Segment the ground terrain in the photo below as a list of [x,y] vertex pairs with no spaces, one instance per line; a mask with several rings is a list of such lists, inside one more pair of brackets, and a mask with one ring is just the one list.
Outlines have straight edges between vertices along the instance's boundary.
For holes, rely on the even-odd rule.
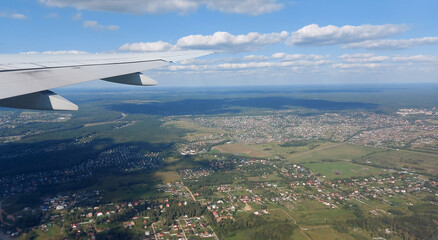
[[[91,96],[78,92],[67,93],[81,105],[81,110],[73,113],[41,112],[1,109],[0,114],[0,205],[2,238],[17,234],[18,239],[87,239],[94,236],[98,239],[149,239],[153,237],[161,239],[254,239],[369,239],[375,237],[390,239],[427,239],[437,236],[438,205],[438,137],[436,88],[415,88],[415,93],[422,91],[422,98],[418,100],[411,87],[371,88],[360,91],[346,87],[341,91],[306,88],[200,90],[196,92],[170,89],[144,94],[140,92],[104,92]],[[414,114],[397,114],[406,108]]]

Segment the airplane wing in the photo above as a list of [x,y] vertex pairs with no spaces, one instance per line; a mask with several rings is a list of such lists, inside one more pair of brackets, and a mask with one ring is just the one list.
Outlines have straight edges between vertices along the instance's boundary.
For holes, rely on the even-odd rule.
[[38,54],[0,55],[0,106],[5,107],[19,108],[41,110],[78,110],[77,106],[64,98],[48,90],[50,89],[66,86],[99,79],[112,82],[125,84],[149,86],[156,85],[156,81],[141,74],[140,72],[155,68],[166,66],[173,62],[204,56],[212,53],[205,51],[181,51],[179,52],[145,53],[104,54],[78,54],[74,55]]

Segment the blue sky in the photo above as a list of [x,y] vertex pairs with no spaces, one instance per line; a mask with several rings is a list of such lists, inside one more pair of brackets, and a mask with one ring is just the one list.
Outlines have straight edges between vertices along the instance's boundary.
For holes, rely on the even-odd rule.
[[163,86],[267,85],[324,84],[405,83],[438,82],[438,29],[435,24],[438,20],[438,0],[296,0],[292,1],[276,0],[147,0],[3,0],[0,6],[0,53],[16,53],[43,52],[50,54],[67,51],[74,53],[88,52],[92,53],[113,51],[120,52],[132,52],[169,51],[191,49],[208,49],[218,53],[211,56],[181,63],[146,73],[157,80]]

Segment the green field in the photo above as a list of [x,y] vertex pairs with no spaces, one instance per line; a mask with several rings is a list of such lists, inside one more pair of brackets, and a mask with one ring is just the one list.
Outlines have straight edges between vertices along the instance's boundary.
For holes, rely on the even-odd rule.
[[361,157],[374,152],[378,152],[382,150],[369,147],[366,147],[348,144],[332,144],[328,145],[324,145],[314,149],[304,152],[291,154],[288,158],[288,160],[299,163],[317,162],[326,161],[350,161]]
[[275,157],[285,159],[291,159],[291,158],[294,154],[298,154],[307,152],[317,148],[324,148],[326,147],[335,145],[334,143],[328,142],[319,141],[315,141],[307,144],[303,144],[302,146],[287,146],[281,143],[273,143],[261,144],[251,145],[250,147],[258,151],[260,151]]
[[53,240],[64,239],[65,237],[65,228],[63,233],[61,228],[55,225],[52,225],[48,227],[48,231],[44,232],[39,229],[34,232],[21,235],[16,239],[21,240],[33,239],[37,240]]
[[299,225],[307,226],[324,225],[328,225],[330,220],[337,219],[342,219],[344,220],[354,218],[353,212],[343,209],[332,209],[315,200],[303,200],[297,203],[298,206],[294,210],[290,210],[291,214],[296,220]]
[[421,173],[426,173],[434,176],[438,175],[438,154],[434,154],[418,152],[403,150],[390,150],[386,151],[378,152],[365,156],[357,161],[364,162],[374,163],[378,165],[393,167],[402,167],[411,168]]
[[176,171],[157,171],[159,172],[155,172],[154,175],[156,177],[161,181],[164,183],[170,183],[178,181],[182,180],[181,179],[179,175]]
[[250,147],[255,150],[261,152],[297,163],[321,162],[324,161],[351,161],[376,152],[380,152],[383,150],[375,148],[342,143],[337,143],[322,141],[312,141],[305,145],[301,146],[289,146],[282,144],[275,143],[252,145]]
[[253,157],[265,157],[269,156],[269,155],[263,152],[255,150],[250,146],[241,144],[223,144],[225,145],[216,146],[211,149],[214,150],[218,150],[223,153],[238,154]]
[[251,181],[259,182],[260,181],[280,181],[283,179],[278,175],[279,174],[275,172],[275,173],[270,174],[262,176],[252,177],[248,177],[248,180]]
[[326,177],[326,179],[330,179],[345,178],[365,176],[379,175],[385,173],[382,169],[377,168],[348,162],[327,162],[323,163],[307,163],[303,165],[310,169],[315,174],[319,174]]

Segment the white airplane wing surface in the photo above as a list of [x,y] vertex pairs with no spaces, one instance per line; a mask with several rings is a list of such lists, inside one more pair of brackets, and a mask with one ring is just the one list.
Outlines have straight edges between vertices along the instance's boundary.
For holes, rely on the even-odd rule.
[[102,54],[78,54],[74,55],[38,54],[0,55],[0,106],[5,107],[44,110],[78,110],[77,106],[64,98],[48,90],[50,89],[66,86],[99,79],[117,83],[148,86],[157,85],[156,81],[141,74],[140,72],[155,68],[166,66],[173,62],[199,57],[211,54],[211,52],[201,51],[182,51],[178,52],[144,53]]

